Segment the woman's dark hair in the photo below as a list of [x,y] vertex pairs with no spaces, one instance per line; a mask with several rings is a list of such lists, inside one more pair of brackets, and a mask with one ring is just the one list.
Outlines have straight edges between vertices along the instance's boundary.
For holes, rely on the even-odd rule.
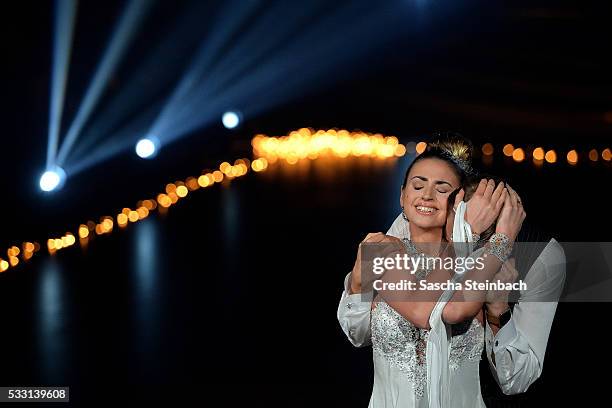
[[438,159],[446,162],[453,168],[460,180],[460,184],[462,187],[474,172],[471,163],[473,148],[472,142],[458,133],[452,132],[439,132],[433,135],[437,139],[432,143],[428,144],[424,152],[417,156],[407,169],[405,175],[402,185],[402,190],[406,187],[408,176],[413,166],[418,162],[425,159],[432,158]]

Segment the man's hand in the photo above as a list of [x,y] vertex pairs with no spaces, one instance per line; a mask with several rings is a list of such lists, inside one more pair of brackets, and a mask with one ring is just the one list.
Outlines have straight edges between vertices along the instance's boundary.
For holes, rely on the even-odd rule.
[[[502,208],[508,193],[503,182],[500,182],[496,188],[494,180],[481,179],[476,191],[467,203],[466,216],[466,220],[474,233],[480,234],[492,225],[500,214]],[[464,196],[464,192],[462,189],[457,195],[454,207],[455,209]]]
[[517,193],[510,186],[506,186],[509,192],[506,196],[503,207],[496,224],[496,232],[506,234],[512,242],[515,240],[522,226],[523,221],[527,217],[521,200]]
[[[404,248],[402,241],[395,237],[385,235],[381,232],[369,233],[360,244],[358,249],[355,263],[351,275],[351,293],[360,293],[362,289],[362,278],[361,271],[362,271],[361,256],[361,244],[366,243],[392,243],[396,244],[385,249],[386,252],[382,252],[377,256],[387,256],[392,253],[396,253],[401,252]],[[363,282],[366,284],[369,282]]]

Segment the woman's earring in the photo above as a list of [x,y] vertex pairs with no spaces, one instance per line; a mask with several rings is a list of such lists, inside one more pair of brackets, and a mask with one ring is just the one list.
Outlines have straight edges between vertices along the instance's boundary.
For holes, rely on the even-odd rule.
[[406,221],[408,221],[408,219],[404,212],[404,208],[405,207],[401,206],[402,214],[403,219]]

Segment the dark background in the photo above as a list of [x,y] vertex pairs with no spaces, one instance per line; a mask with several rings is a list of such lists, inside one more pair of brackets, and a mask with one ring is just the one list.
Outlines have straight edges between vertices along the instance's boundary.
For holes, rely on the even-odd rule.
[[[386,162],[368,159],[322,160],[292,166],[277,164],[262,174],[253,174],[191,195],[163,216],[157,214],[122,231],[96,238],[85,250],[76,246],[51,257],[44,253],[0,275],[0,305],[3,327],[0,338],[0,385],[69,385],[73,402],[89,405],[102,401],[176,399],[196,405],[221,398],[228,405],[309,405],[366,406],[372,384],[371,349],[354,349],[341,332],[335,316],[345,274],[352,268],[358,242],[369,232],[386,230],[399,211],[398,195],[401,178],[412,156]],[[610,147],[610,68],[608,61],[610,9],[603,3],[535,1],[503,4],[490,2],[435,2],[419,27],[393,27],[396,32],[365,58],[333,74],[324,86],[298,89],[292,99],[247,120],[233,133],[214,123],[165,148],[155,161],[143,161],[127,152],[71,178],[60,193],[45,196],[36,190],[46,155],[53,3],[34,2],[11,5],[3,15],[2,44],[4,57],[0,197],[0,247],[61,235],[86,220],[117,213],[120,209],[162,191],[165,184],[240,157],[251,157],[250,140],[255,133],[282,135],[299,127],[356,129],[396,136],[403,142],[426,140],[434,130],[459,130],[478,146],[490,141],[497,148],[492,163],[484,164],[477,153],[475,161],[482,169],[507,179],[524,199],[529,224],[545,230],[560,241],[607,241],[612,226],[608,202],[610,163],[589,163],[584,154],[592,148]],[[492,406],[508,403],[532,406],[563,402],[570,389],[595,400],[604,394],[598,369],[608,363],[603,342],[593,341],[609,308],[608,304],[560,304],[551,334],[544,373],[526,394],[508,399],[497,395],[487,368],[483,364],[483,393]],[[122,2],[82,2],[79,6],[64,118],[73,117],[113,22],[121,10]],[[107,91],[106,98],[125,84],[131,67],[152,43],[164,36],[166,24],[189,2],[158,2]],[[505,143],[557,149],[558,163],[536,168],[529,159],[517,164],[500,155]],[[563,155],[572,148],[582,153],[578,166],[568,166]]]

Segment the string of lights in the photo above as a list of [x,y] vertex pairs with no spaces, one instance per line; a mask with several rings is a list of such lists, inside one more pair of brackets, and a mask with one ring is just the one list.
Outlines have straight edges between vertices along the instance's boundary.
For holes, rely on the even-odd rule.
[[[516,162],[523,162],[527,157],[527,151],[530,151],[531,157],[534,164],[539,166],[545,163],[550,164],[554,164],[558,162],[558,153],[553,149],[546,150],[542,147],[536,147],[532,149],[524,149],[520,147],[516,147],[511,144],[505,144],[502,150],[504,156],[512,158]],[[591,162],[597,162],[601,159],[603,161],[608,162],[612,161],[612,152],[610,148],[603,148],[600,153],[597,149],[592,149],[587,152],[579,152],[574,149],[569,150],[565,155],[568,164],[573,166],[578,164],[578,162],[587,159]],[[494,153],[494,147],[490,142],[483,145],[481,150],[484,157],[491,157]],[[559,155],[563,154],[560,151]]]
[[[78,240],[83,247],[96,236],[112,233],[116,226],[121,229],[146,218],[154,211],[164,212],[194,191],[220,183],[225,179],[229,180],[244,176],[251,170],[255,172],[265,171],[269,165],[281,159],[292,165],[303,159],[313,160],[326,155],[340,158],[355,157],[366,157],[378,159],[387,159],[401,157],[407,154],[420,154],[425,151],[427,145],[424,141],[401,144],[395,136],[384,136],[380,133],[350,132],[346,130],[315,130],[308,128],[301,128],[281,137],[272,137],[261,134],[254,136],[252,142],[254,161],[244,158],[235,160],[233,165],[226,161],[221,163],[216,170],[207,172],[197,177],[189,177],[184,180],[166,184],[164,192],[157,194],[155,198],[138,201],[135,208],[124,207],[116,216],[101,216],[99,222],[89,221],[79,225],[75,234],[67,231],[62,237],[49,237],[46,242],[48,253],[52,255],[63,249],[73,246]],[[502,147],[503,155],[512,159],[516,162],[524,162],[528,150],[535,164],[555,164],[558,160],[558,153],[552,149],[546,151],[541,147],[526,149],[507,144]],[[14,245],[6,250],[7,260],[0,257],[0,273],[19,265],[20,261],[27,261],[40,251],[42,245],[35,241],[27,241],[18,246]],[[592,162],[603,161],[608,162],[612,161],[612,153],[609,147],[600,151],[594,149],[581,153],[574,150],[568,151],[566,155],[567,162],[571,165],[577,165],[581,157],[586,157]],[[490,143],[486,143],[481,146],[482,158],[491,158],[495,153],[495,147]]]

